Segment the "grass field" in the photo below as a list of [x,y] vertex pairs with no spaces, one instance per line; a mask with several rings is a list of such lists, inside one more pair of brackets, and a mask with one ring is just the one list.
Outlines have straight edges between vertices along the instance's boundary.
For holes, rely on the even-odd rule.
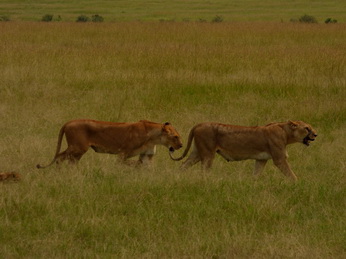
[[259,1],[255,0],[215,0],[211,1],[205,0],[162,0],[158,1],[140,0],[118,0],[114,1],[108,0],[77,0],[79,1],[45,0],[28,1],[18,0],[0,0],[0,16],[5,15],[16,21],[37,21],[47,14],[55,15],[55,19],[60,15],[62,21],[75,21],[79,15],[90,15],[98,14],[105,18],[106,21],[156,21],[160,20],[171,21],[199,21],[201,20],[210,21],[217,16],[221,16],[226,21],[274,21],[278,22],[283,21],[287,22],[291,19],[296,19],[305,14],[311,15],[315,16],[318,21],[322,23],[328,18],[332,18],[344,23],[346,22],[346,2],[342,0],[263,0]]
[[[47,256],[58,258],[120,257],[125,258],[346,258],[346,173],[346,131],[346,28],[345,24],[319,25],[274,22],[194,23],[132,22],[99,24],[14,22],[0,24],[0,113],[2,120],[0,127],[0,171],[17,171],[23,175],[20,183],[0,183],[0,255],[4,258],[41,258]],[[251,174],[253,161],[228,163],[218,157],[211,172],[202,173],[198,165],[184,173],[179,170],[180,163],[171,161],[165,148],[159,147],[152,167],[137,169],[118,164],[114,156],[96,154],[90,150],[82,159],[78,167],[67,167],[37,170],[34,165],[48,162],[53,158],[59,129],[65,121],[77,118],[87,118],[110,121],[135,121],[146,119],[161,122],[170,121],[182,135],[185,143],[190,128],[198,122],[211,121],[244,125],[260,125],[275,121],[303,120],[311,124],[319,133],[317,140],[309,148],[299,144],[288,147],[289,160],[300,181],[295,184],[290,183],[270,162],[261,178],[255,181]]]

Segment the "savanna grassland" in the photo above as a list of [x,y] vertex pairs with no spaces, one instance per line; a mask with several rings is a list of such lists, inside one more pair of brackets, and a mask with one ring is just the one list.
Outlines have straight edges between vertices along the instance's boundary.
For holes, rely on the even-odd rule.
[[283,21],[287,22],[292,19],[297,19],[304,14],[313,15],[318,21],[323,23],[327,17],[336,19],[340,22],[346,23],[346,1],[342,0],[263,0],[212,0],[162,0],[158,1],[146,0],[73,0],[0,0],[0,20],[2,15],[8,16],[12,21],[38,21],[46,14],[54,15],[54,19],[58,18],[64,21],[75,21],[78,15],[87,15],[89,16],[97,14],[102,15],[107,22],[118,21],[156,21],[160,20],[169,21],[211,21],[214,17],[218,16],[222,17],[225,21],[274,21],[278,22]]
[[[135,21],[107,23],[43,22],[12,22],[0,22],[0,171],[15,171],[22,174],[21,182],[0,183],[0,255],[4,258],[40,258],[48,256],[56,258],[135,258],[345,258],[346,254],[346,165],[345,161],[346,153],[346,26],[342,23],[328,25],[272,22],[141,22]],[[199,122],[212,121],[243,125],[262,125],[273,121],[302,120],[311,124],[318,132],[317,140],[308,147],[297,144],[288,147],[289,160],[300,181],[292,184],[269,162],[261,178],[255,180],[251,175],[253,161],[228,163],[218,156],[210,172],[202,172],[198,165],[186,171],[179,170],[180,162],[170,161],[167,148],[159,147],[152,166],[148,168],[133,168],[119,164],[114,156],[89,152],[82,158],[78,166],[37,170],[34,165],[48,163],[53,158],[59,130],[64,122],[78,118],[130,122],[146,119],[163,123],[169,120],[181,134],[185,143],[190,128]]]

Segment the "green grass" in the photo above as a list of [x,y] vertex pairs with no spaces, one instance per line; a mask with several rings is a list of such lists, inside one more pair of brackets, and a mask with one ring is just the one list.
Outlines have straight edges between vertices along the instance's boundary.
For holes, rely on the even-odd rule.
[[4,223],[2,223],[2,254],[9,256],[41,257],[48,254],[57,257],[85,257],[110,255],[121,257],[181,257],[185,256],[198,257],[302,257],[313,256],[319,258],[329,257],[340,258],[344,255],[344,214],[342,210],[344,203],[344,184],[336,184],[332,190],[329,184],[318,184],[303,180],[296,185],[286,183],[274,176],[269,176],[258,182],[240,173],[227,174],[218,172],[212,174],[204,175],[194,172],[187,174],[166,170],[164,174],[158,169],[149,172],[128,170],[115,166],[116,174],[110,170],[97,169],[71,170],[41,174],[34,173],[27,177],[27,181],[18,185],[4,185],[4,192],[11,193],[10,197],[3,198]]
[[[131,257],[282,258],[344,258],[346,254],[345,213],[346,98],[345,87],[346,76],[345,56],[346,29],[344,23],[331,26],[265,22],[243,23],[181,23],[131,22],[92,24],[60,23],[10,22],[0,24],[0,112],[2,120],[0,127],[0,171],[16,171],[22,174],[23,180],[18,183],[0,184],[0,253],[4,258],[19,257]],[[262,125],[270,122],[301,119],[311,124],[319,133],[317,140],[308,148],[298,144],[288,147],[289,160],[299,179],[298,184],[291,184],[270,162],[261,178],[256,181],[251,177],[253,161],[229,163],[217,157],[211,172],[202,173],[198,165],[185,172],[179,170],[180,163],[171,161],[165,148],[160,147],[151,168],[137,169],[119,165],[113,155],[102,155],[89,151],[82,159],[78,167],[50,168],[46,170],[37,170],[34,165],[50,161],[54,154],[59,129],[64,122],[77,117],[111,121],[135,121],[146,119],[162,122],[170,121],[182,135],[185,143],[190,128],[198,122],[213,121],[243,125]]]
[[107,0],[61,1],[42,0],[38,1],[6,0],[2,0],[0,4],[0,15],[5,15],[10,16],[13,20],[36,21],[40,20],[45,14],[51,14],[56,16],[60,15],[63,21],[75,21],[78,16],[82,14],[90,16],[96,14],[103,16],[108,21],[133,21],[137,20],[144,21],[162,20],[167,21],[198,21],[203,20],[210,21],[217,16],[221,16],[224,21],[288,21],[291,19],[297,19],[303,15],[308,14],[316,17],[319,22],[323,22],[328,18],[332,18],[342,22],[346,22],[346,2],[342,0],[325,1],[319,0],[315,1],[299,0],[264,0],[260,1],[252,0],[235,0],[231,1],[223,0],[206,1],[196,0],[192,1],[172,0],[151,1],[137,0],[128,1],[124,0],[111,1]]

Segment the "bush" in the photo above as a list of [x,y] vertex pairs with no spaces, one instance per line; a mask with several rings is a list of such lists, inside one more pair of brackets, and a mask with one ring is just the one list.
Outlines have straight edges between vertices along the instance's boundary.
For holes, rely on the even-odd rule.
[[304,15],[299,18],[299,22],[304,23],[317,23],[317,21],[315,17],[308,15],[304,14],[306,15]]
[[101,16],[97,14],[93,15],[91,19],[93,23],[94,22],[103,22],[104,20],[105,19]]
[[78,17],[77,18],[76,22],[87,22],[91,19],[85,15],[81,15]]
[[215,16],[212,20],[212,22],[217,23],[219,23],[223,21],[223,17],[221,16],[217,16],[219,15]]
[[325,21],[326,24],[333,23],[337,23],[337,20],[331,18],[327,18]]
[[51,22],[53,19],[53,15],[47,14],[43,16],[41,20],[41,21],[46,22]]

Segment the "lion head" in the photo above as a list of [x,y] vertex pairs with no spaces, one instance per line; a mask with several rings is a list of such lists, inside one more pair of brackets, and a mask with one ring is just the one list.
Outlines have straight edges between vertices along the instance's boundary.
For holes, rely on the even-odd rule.
[[162,130],[162,143],[168,147],[170,151],[178,150],[179,149],[183,146],[182,143],[181,136],[169,122],[167,122],[163,125]]
[[309,146],[311,141],[314,141],[317,136],[317,132],[308,124],[302,121],[289,121],[289,125],[291,130],[292,130],[293,137],[296,142],[299,142],[304,144],[307,146]]

